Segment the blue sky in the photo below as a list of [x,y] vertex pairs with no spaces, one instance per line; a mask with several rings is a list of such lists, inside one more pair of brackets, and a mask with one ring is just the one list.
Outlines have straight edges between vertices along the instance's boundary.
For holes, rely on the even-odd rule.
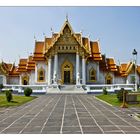
[[17,65],[19,57],[25,58],[34,51],[34,34],[37,40],[43,40],[44,38],[43,33],[45,33],[48,38],[51,34],[51,26],[54,32],[59,32],[65,20],[66,15],[68,12],[69,21],[72,26],[74,31],[77,32],[83,31],[83,36],[90,36],[90,40],[95,40],[100,39],[100,45],[102,54],[106,54],[107,57],[114,57],[117,64],[118,61],[123,62],[129,62],[132,58],[132,52],[135,47],[138,53],[138,62],[140,65],[140,7],[0,7],[0,58],[7,62],[12,62],[16,61]]

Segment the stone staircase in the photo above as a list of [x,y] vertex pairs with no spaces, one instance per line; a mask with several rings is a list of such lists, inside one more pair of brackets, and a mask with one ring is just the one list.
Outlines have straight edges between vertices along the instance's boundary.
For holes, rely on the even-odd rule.
[[61,85],[57,88],[53,88],[55,87],[48,88],[47,93],[47,94],[51,93],[49,94],[86,94],[87,93],[82,87],[78,87],[78,88],[74,85]]

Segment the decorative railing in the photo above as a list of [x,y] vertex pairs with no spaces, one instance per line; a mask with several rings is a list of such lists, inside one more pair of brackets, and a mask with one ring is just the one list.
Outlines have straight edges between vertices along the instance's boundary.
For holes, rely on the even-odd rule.
[[20,93],[24,92],[24,89],[28,87],[32,89],[33,91],[33,93],[46,93],[47,89],[47,85],[4,85],[4,89],[2,90],[10,90],[10,89],[14,91],[16,91]]
[[99,85],[86,85],[86,87],[85,87],[87,91],[87,93],[98,92],[96,93],[102,92],[105,87],[107,91],[110,92],[114,92],[121,89],[121,88],[125,88],[123,89],[133,91],[134,89],[134,84],[108,84],[104,85],[103,84]]
[[[134,89],[134,84],[107,84],[105,85],[101,84],[99,85],[88,85],[84,86],[85,91],[87,91],[87,93],[102,93],[104,88],[107,88],[105,89],[109,92],[114,92],[121,89],[122,88],[124,88],[126,90],[133,91]],[[33,93],[47,93],[48,85],[4,85],[3,91],[4,90],[10,90],[10,89],[14,91],[19,93],[23,93],[25,88],[30,87],[33,91]]]

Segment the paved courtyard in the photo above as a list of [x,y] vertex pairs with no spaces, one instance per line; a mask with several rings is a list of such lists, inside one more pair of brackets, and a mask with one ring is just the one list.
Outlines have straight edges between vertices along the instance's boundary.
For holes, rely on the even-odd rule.
[[83,134],[87,133],[94,134],[112,134],[110,133],[119,134],[127,134],[140,133],[140,122],[135,119],[129,115],[135,112],[139,112],[139,108],[123,109],[118,108],[110,106],[98,100],[92,95],[68,95],[41,95],[36,99],[30,102],[18,107],[3,109],[5,108],[0,108],[0,133],[6,133],[11,134],[13,133],[18,134],[22,133],[27,134],[31,133],[34,134],[64,134],[62,133],[70,134],[68,133],[75,134]]

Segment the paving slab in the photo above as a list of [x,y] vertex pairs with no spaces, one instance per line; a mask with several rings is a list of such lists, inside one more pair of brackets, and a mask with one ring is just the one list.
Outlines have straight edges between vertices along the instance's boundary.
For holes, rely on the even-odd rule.
[[62,133],[65,134],[80,134],[81,132],[80,127],[66,127],[64,126],[62,130]]
[[53,95],[49,94],[50,95],[38,95],[38,97],[32,101],[18,107],[0,108],[0,133],[5,134],[16,134],[20,133],[27,134],[140,134],[140,121],[136,120],[130,115],[136,113],[140,113],[139,108],[134,108],[136,107],[126,109],[122,109],[118,107],[113,107],[106,104],[96,99],[94,95],[66,94]]

